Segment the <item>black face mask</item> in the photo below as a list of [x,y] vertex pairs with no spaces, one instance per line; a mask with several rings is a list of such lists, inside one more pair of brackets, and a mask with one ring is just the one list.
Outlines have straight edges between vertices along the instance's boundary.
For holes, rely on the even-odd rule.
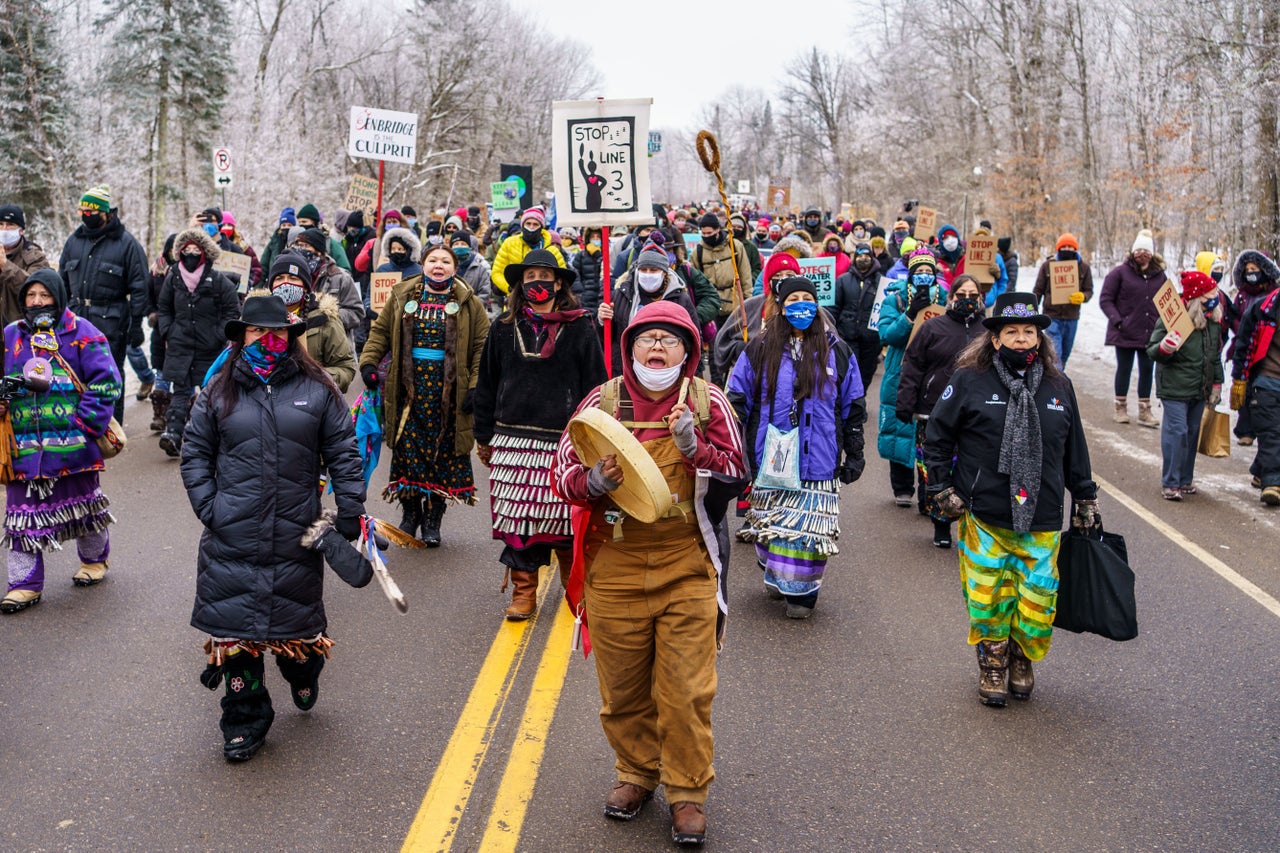
[[712,235],[703,237],[702,240],[705,245],[713,248],[718,246],[724,241],[724,235],[722,231],[718,231]]
[[745,241],[745,229],[733,229],[734,239],[741,241]]
[[868,254],[859,254],[854,260],[854,266],[861,272],[865,272],[871,269],[874,263],[872,257]]
[[468,217],[467,220],[468,229],[472,231],[473,233],[479,230],[480,223],[480,219],[477,215],[476,217]]
[[531,246],[537,246],[541,245],[542,240],[541,236],[542,232],[540,228],[538,229],[522,229],[522,236],[526,243]]
[[1017,371],[1025,371],[1033,364],[1038,356],[1038,347],[1020,350],[1005,346],[1000,346],[999,355],[1009,369]]
[[407,264],[408,260],[408,255],[403,252],[394,252],[390,254],[390,259],[392,263],[398,266],[403,266]]
[[98,229],[102,227],[106,224],[106,216],[100,213],[94,213],[90,214],[82,214],[81,216],[84,226],[89,229]]
[[543,281],[525,282],[522,287],[524,298],[531,305],[538,305],[546,303],[554,298],[554,282]]
[[193,272],[200,267],[204,260],[202,255],[198,254],[183,254],[180,259],[183,267],[189,272]]
[[1076,253],[1071,250],[1065,249],[1057,252],[1056,257],[1057,261],[1072,261],[1077,259]]
[[968,298],[957,298],[950,309],[954,316],[961,320],[967,320],[972,318],[979,313],[979,302],[978,298],[970,297]]
[[31,329],[47,329],[52,328],[54,321],[53,311],[54,307],[50,305],[28,306],[24,312],[26,321]]
[[1213,281],[1217,282],[1221,282],[1224,274],[1222,270],[1212,271],[1210,275]]
[[304,252],[303,255],[313,276],[320,268],[322,260],[321,256],[308,252]]

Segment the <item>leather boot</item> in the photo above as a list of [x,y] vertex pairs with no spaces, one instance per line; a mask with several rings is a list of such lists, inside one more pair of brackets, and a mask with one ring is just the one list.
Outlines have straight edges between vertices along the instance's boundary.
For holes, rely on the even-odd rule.
[[172,397],[171,392],[157,389],[152,391],[150,397],[153,409],[153,417],[149,429],[154,432],[163,432],[166,428],[167,413]]
[[977,645],[977,653],[980,671],[979,688],[980,699],[983,704],[994,707],[1003,707],[1006,703],[1008,694],[1006,686],[1006,678],[1009,662],[1008,656],[1009,639],[1000,642],[980,641]]
[[1115,414],[1113,418],[1114,422],[1121,424],[1129,424],[1130,420],[1127,409],[1127,397],[1116,396],[1115,399]]
[[1008,684],[1009,694],[1015,699],[1024,701],[1030,698],[1034,685],[1034,679],[1032,663],[1017,642],[1010,640],[1009,644],[1010,658]]
[[1144,427],[1155,428],[1160,426],[1160,421],[1154,417],[1151,402],[1149,398],[1143,398],[1139,400],[1139,410],[1138,423]]
[[687,801],[671,804],[672,826],[672,839],[678,846],[699,846],[704,843],[707,829],[707,824],[704,806]]
[[416,538],[423,521],[423,499],[419,496],[400,497],[402,512],[401,520],[398,526],[402,531]]
[[526,572],[512,569],[510,573],[513,590],[512,602],[505,612],[505,618],[509,621],[522,621],[531,617],[536,609],[536,597],[538,582],[538,572]]
[[421,540],[430,548],[439,547],[441,543],[441,534],[440,530],[446,507],[446,501],[434,494],[423,499],[423,514]]

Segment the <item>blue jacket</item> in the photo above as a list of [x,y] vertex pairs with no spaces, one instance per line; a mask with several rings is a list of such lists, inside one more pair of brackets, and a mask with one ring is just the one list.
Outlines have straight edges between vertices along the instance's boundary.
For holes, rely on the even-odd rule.
[[[884,373],[881,384],[878,424],[877,449],[882,458],[909,467],[915,464],[915,428],[913,424],[900,421],[895,412],[903,358],[913,325],[906,313],[910,301],[908,280],[903,278],[891,281],[887,287],[879,319],[879,332],[881,343],[888,347],[884,360]],[[946,289],[939,285],[931,287],[931,297],[936,304],[945,304]]]
[[[837,336],[828,332],[829,353],[826,371],[831,380],[824,385],[821,400],[805,399],[799,404],[800,456],[800,478],[809,481],[823,481],[835,478],[841,463],[841,453],[845,443],[842,438],[849,428],[856,427],[860,433],[865,417],[864,393],[855,355],[848,356],[847,369],[837,388],[836,348]],[[765,377],[761,377],[758,391],[756,371],[749,358],[754,349],[750,347],[740,355],[729,380],[728,391],[745,431],[754,411],[761,410],[751,449],[754,470],[758,470],[769,423],[784,431],[792,429],[789,406],[784,402],[791,399],[795,377],[794,366],[789,352],[785,352],[777,374],[777,390],[772,400],[763,399],[767,392]],[[861,438],[860,434],[857,440],[859,457]],[[837,417],[842,428],[838,430]]]

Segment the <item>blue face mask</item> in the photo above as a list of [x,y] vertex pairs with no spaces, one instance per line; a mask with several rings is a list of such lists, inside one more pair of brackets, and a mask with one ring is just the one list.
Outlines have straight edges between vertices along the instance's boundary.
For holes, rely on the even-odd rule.
[[1216,296],[1203,302],[1203,307],[1206,312],[1211,312],[1217,308],[1221,300],[1221,296]]
[[911,283],[916,286],[932,286],[936,280],[936,275],[929,273],[916,273],[911,276]]
[[783,312],[786,319],[795,329],[803,331],[809,327],[817,315],[818,305],[813,302],[802,301],[789,304],[784,307]]
[[211,222],[203,223],[203,229],[208,236],[216,238],[219,230],[217,224]]
[[457,247],[452,250],[455,256],[460,263],[468,260],[472,253],[471,249],[467,247]]

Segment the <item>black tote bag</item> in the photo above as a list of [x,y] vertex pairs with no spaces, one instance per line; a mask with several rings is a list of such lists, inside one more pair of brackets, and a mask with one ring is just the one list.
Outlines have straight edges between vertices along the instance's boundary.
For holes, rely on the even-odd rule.
[[1054,627],[1078,633],[1093,633],[1119,642],[1135,638],[1138,633],[1135,591],[1135,576],[1128,564],[1124,537],[1099,530],[1097,535],[1085,534],[1073,528],[1063,534],[1058,557],[1059,585]]

